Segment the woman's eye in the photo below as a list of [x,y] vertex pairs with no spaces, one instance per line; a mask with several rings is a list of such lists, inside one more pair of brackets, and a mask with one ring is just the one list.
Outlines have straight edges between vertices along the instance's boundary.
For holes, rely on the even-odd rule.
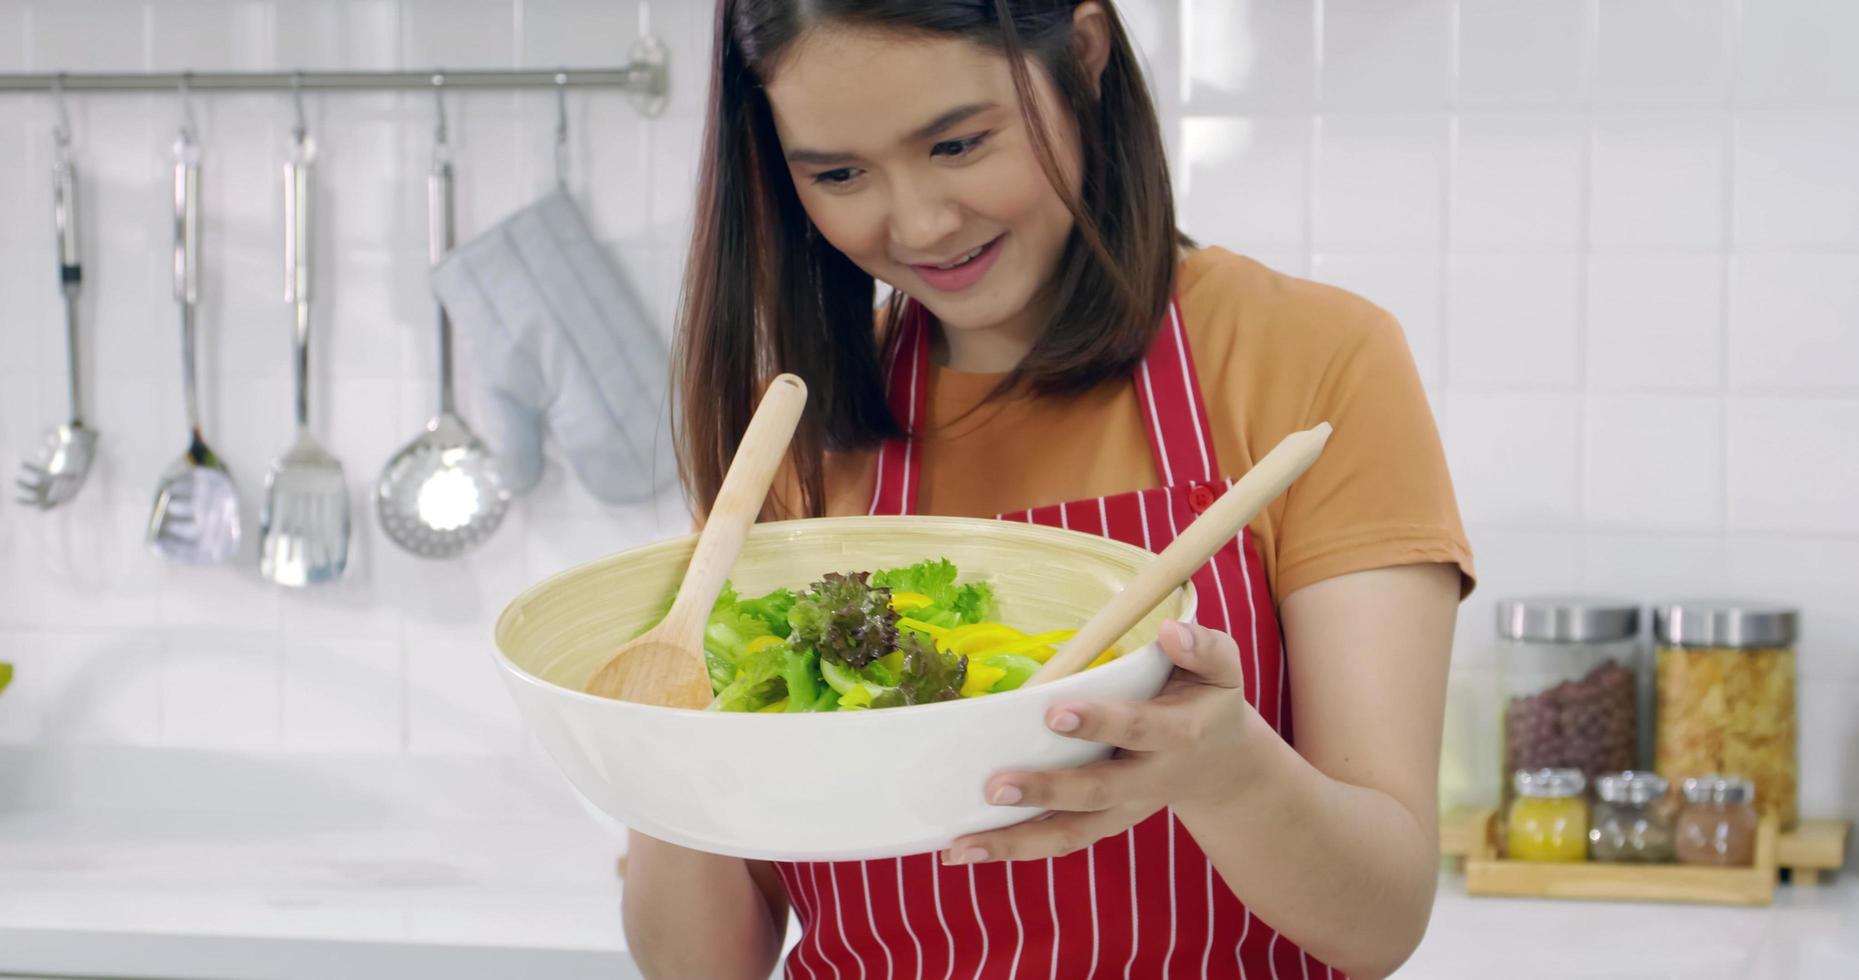
[[852,181],[856,176],[855,170],[851,168],[839,168],[818,173],[813,178],[815,184],[830,186],[842,186]]
[[960,158],[969,154],[981,145],[990,134],[985,133],[970,137],[942,141],[932,146],[931,156],[944,156],[954,158]]

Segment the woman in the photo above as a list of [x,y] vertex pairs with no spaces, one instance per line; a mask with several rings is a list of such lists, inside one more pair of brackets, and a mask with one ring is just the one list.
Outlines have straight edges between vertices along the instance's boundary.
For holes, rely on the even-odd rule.
[[[1391,972],[1416,948],[1430,913],[1437,865],[1435,784],[1445,677],[1456,604],[1471,584],[1471,563],[1434,424],[1399,327],[1382,310],[1340,291],[1280,275],[1224,250],[1194,248],[1177,232],[1158,121],[1127,35],[1106,0],[720,0],[699,211],[681,319],[683,477],[699,512],[710,505],[763,382],[780,370],[802,375],[813,397],[770,514],[943,513],[1059,524],[1160,549],[1282,436],[1328,419],[1336,427],[1323,459],[1194,579],[1202,597],[1199,626],[1165,625],[1161,643],[1178,668],[1164,693],[1148,703],[1058,705],[1046,719],[1053,731],[1118,747],[1113,760],[1065,772],[1001,774],[976,791],[997,806],[1051,808],[1053,816],[958,841],[945,854],[825,865],[767,864],[701,854],[634,834],[625,911],[631,949],[650,976],[763,978],[774,968],[791,907],[804,930],[786,969],[804,977],[1377,976]],[[874,315],[875,281],[895,290]]]

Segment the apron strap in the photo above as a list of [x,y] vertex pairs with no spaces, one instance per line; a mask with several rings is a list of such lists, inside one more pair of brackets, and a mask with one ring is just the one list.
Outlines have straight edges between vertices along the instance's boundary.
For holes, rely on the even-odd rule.
[[1216,480],[1220,472],[1211,427],[1177,299],[1171,299],[1166,316],[1134,378],[1157,469],[1164,486]]
[[905,304],[899,328],[898,343],[893,346],[886,374],[888,400],[893,417],[902,423],[907,434],[904,438],[886,440],[879,449],[873,495],[867,512],[872,515],[906,515],[916,513],[923,450],[918,431],[927,423],[929,348],[928,314],[920,304],[910,301]]
[[[1177,300],[1171,299],[1167,313],[1133,379],[1156,467],[1164,486],[1216,480],[1220,472],[1209,419]],[[921,427],[928,422],[929,315],[915,300],[906,302],[898,340],[885,371],[890,408],[909,434],[906,438],[887,440],[879,449],[869,515],[915,514],[922,466]]]

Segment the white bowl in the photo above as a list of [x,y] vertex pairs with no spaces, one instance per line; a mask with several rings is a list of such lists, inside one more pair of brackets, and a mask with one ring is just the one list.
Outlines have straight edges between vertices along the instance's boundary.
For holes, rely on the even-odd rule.
[[[596,697],[581,691],[587,679],[618,645],[656,622],[668,605],[695,544],[691,536],[625,551],[553,576],[512,601],[495,627],[499,663],[525,721],[595,815],[671,843],[719,854],[770,860],[829,861],[887,857],[943,849],[958,836],[1027,820],[1039,811],[986,804],[984,782],[997,771],[1069,768],[1108,756],[1108,747],[1054,735],[1043,724],[1047,709],[1060,701],[1142,700],[1158,694],[1172,667],[1153,640],[1162,619],[1192,620],[1195,598],[1189,584],[1176,591],[1118,644],[1126,653],[1105,665],[1038,687],[952,702],[866,711],[781,714],[740,714],[654,707]],[[986,580],[996,589],[996,619],[1028,632],[1077,627],[1135,573],[1150,553],[1093,535],[1000,521],[937,517],[821,518],[759,525],[752,531],[731,577],[741,593],[752,596],[776,587],[803,588],[828,571],[876,570],[944,556],[957,564],[961,581]]]

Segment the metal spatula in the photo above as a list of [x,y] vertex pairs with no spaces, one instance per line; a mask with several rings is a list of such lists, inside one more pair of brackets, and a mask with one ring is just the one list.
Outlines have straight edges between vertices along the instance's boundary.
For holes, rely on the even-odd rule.
[[341,464],[311,436],[308,426],[308,340],[311,288],[310,254],[314,240],[310,213],[313,184],[313,150],[300,121],[291,158],[284,166],[285,208],[286,299],[295,312],[295,438],[285,455],[276,461],[267,475],[267,496],[261,512],[260,574],[283,586],[303,586],[337,579],[345,571],[350,533],[348,489]]
[[196,378],[196,306],[198,299],[198,199],[200,156],[191,125],[184,127],[177,143],[174,187],[175,291],[181,314],[185,400],[190,430],[189,448],[162,474],[148,528],[148,541],[165,558],[195,564],[226,562],[237,554],[242,534],[237,490],[223,462],[204,441],[199,420]]

